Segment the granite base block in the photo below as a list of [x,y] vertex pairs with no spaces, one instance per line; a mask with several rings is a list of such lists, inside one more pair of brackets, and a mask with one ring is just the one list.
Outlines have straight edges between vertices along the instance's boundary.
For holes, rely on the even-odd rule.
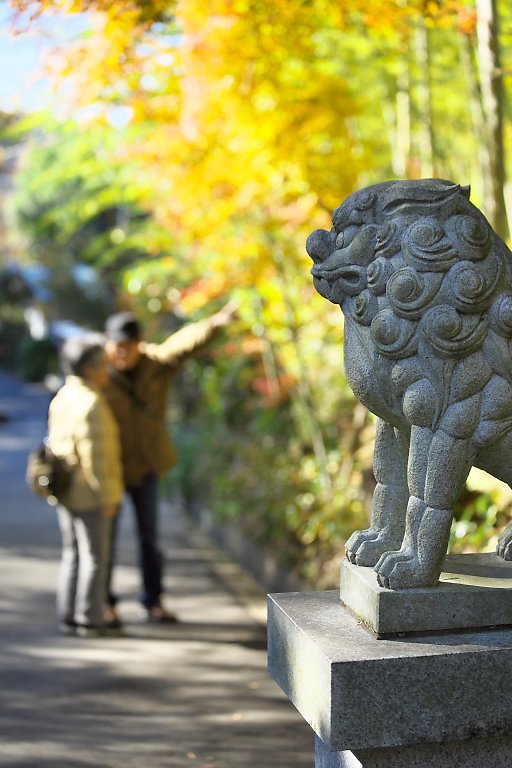
[[512,734],[512,629],[421,635],[378,640],[340,603],[338,591],[269,595],[269,672],[328,749],[335,752],[352,751],[357,756],[359,750],[459,742],[470,739],[494,739]]
[[377,583],[377,575],[373,569],[354,565],[346,560],[341,563],[340,600],[379,637],[403,633],[503,626],[512,626],[512,562],[506,562],[493,553],[478,554],[448,555],[439,583],[433,587],[395,591],[383,588]]
[[512,768],[512,737],[501,737],[494,739],[470,739],[465,741],[431,745],[418,745],[394,748],[335,752],[330,752],[317,736],[315,742],[315,768],[488,768]]

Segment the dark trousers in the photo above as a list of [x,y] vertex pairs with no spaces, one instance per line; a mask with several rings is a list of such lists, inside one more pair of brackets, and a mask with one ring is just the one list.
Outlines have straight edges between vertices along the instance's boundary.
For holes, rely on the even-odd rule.
[[[163,563],[163,557],[157,545],[158,537],[157,515],[158,511],[158,478],[156,474],[147,474],[137,486],[128,487],[126,491],[131,499],[134,512],[138,539],[139,560],[142,576],[143,589],[140,599],[141,603],[148,608],[159,604],[162,591]],[[108,600],[111,605],[116,605],[116,599],[111,590],[111,583],[112,567],[115,557],[115,542],[117,526],[114,524],[111,539],[108,587]]]

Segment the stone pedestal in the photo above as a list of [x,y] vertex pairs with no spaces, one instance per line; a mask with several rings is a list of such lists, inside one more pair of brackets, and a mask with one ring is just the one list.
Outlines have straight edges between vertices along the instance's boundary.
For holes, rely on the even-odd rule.
[[331,752],[317,736],[315,742],[315,768],[466,768],[509,768],[512,764],[512,737],[498,737],[491,739],[473,739],[467,742],[448,742],[444,744],[426,745],[427,744],[383,749],[368,749]]
[[317,735],[316,768],[455,768],[512,767],[512,707],[512,630],[508,628],[480,631],[470,630],[379,639],[342,604],[336,591],[312,593],[292,593],[269,596],[269,670],[271,674]]
[[340,598],[343,603],[379,637],[404,633],[462,629],[478,629],[502,626],[512,626],[512,562],[506,562],[493,553],[450,555],[446,557],[444,568],[438,584],[434,587],[395,591],[383,588],[378,584],[375,569],[356,566],[344,559],[341,565]]

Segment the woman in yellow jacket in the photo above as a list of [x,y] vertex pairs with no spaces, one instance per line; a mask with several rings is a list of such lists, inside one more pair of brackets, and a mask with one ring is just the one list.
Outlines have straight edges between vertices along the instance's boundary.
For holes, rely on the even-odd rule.
[[105,599],[104,559],[112,522],[123,494],[123,487],[118,428],[110,409],[101,391],[108,382],[103,345],[98,335],[87,334],[67,341],[62,348],[62,365],[66,378],[65,383],[51,402],[49,413],[49,445],[54,454],[65,459],[73,468],[70,488],[60,500],[57,510],[63,545],[57,592],[57,609],[62,633],[86,636],[105,634],[108,629],[103,618],[103,606]]

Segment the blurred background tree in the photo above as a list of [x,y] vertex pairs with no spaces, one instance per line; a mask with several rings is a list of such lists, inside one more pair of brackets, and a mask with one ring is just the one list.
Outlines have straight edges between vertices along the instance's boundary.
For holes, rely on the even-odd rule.
[[[329,227],[330,211],[354,189],[391,178],[440,176],[472,184],[473,198],[503,237],[508,236],[506,158],[510,137],[510,102],[507,98],[512,12],[507,3],[488,0],[385,0],[275,0],[11,0],[14,30],[33,29],[52,16],[82,15],[85,31],[47,57],[47,72],[56,85],[59,109],[36,118],[24,135],[10,204],[12,228],[29,263],[46,268],[54,294],[62,276],[79,264],[94,269],[106,291],[96,305],[87,300],[82,311],[75,295],[64,315],[87,325],[101,325],[104,313],[114,305],[136,309],[153,339],[212,311],[233,295],[240,300],[239,316],[223,341],[192,363],[180,381],[170,416],[182,459],[173,478],[189,504],[209,504],[219,520],[235,522],[253,540],[272,551],[285,565],[318,586],[333,586],[343,541],[354,528],[365,526],[373,483],[371,469],[373,420],[352,396],[343,376],[341,314],[313,291],[303,242],[314,227]],[[453,532],[453,548],[491,546],[509,510],[510,494],[475,473],[461,502]]]

